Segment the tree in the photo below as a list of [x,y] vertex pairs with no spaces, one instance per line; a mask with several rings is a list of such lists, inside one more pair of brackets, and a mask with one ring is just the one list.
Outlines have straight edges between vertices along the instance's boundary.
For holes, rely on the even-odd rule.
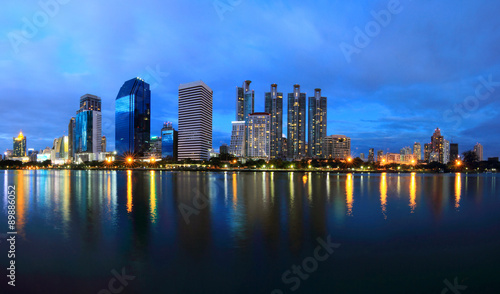
[[471,150],[470,150],[468,151],[467,151],[462,154],[463,156],[463,161],[469,164],[471,164],[475,163],[479,161],[479,156],[478,158],[477,153]]

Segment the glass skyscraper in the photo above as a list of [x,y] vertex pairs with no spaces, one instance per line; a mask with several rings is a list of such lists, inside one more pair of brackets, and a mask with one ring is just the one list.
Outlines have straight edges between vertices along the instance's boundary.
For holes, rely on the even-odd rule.
[[295,84],[293,93],[288,93],[288,112],[287,145],[288,159],[292,160],[301,159],[305,156],[306,111],[306,94],[300,92],[300,85]]
[[251,81],[245,80],[242,87],[237,87],[237,108],[236,121],[247,121],[248,115],[254,112],[254,90],[250,90]]
[[162,140],[161,147],[161,157],[164,158],[168,158],[172,159],[177,160],[178,133],[177,132],[173,127],[171,122],[166,122],[163,127],[161,131],[161,142]]
[[135,78],[125,82],[121,88],[116,98],[115,107],[115,147],[118,155],[123,155],[126,153],[132,153],[141,156],[149,150],[150,132],[151,94],[150,89],[150,85],[140,78]]
[[272,159],[285,157],[285,154],[283,154],[282,138],[283,126],[283,93],[277,91],[277,84],[271,84],[271,91],[265,93],[265,112],[271,114],[270,121],[270,158]]
[[83,153],[90,153],[94,154],[92,158],[96,158],[101,151],[102,130],[101,111],[101,98],[95,95],[85,94],[80,99],[80,108],[77,112],[75,122],[75,126],[73,134],[73,150],[74,154]]
[[26,137],[20,132],[18,136],[19,137],[13,137],[13,157],[22,157],[26,156]]
[[321,89],[315,89],[315,93],[314,97],[309,97],[308,130],[308,147],[309,157],[314,158],[319,158],[323,157],[323,152],[322,148],[324,139],[327,134],[327,97],[321,97]]

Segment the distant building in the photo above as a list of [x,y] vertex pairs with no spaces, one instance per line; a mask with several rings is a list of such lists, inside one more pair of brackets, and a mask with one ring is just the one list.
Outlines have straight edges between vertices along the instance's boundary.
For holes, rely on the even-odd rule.
[[365,154],[364,153],[360,153],[360,154],[359,158],[363,160],[365,159]]
[[477,143],[474,147],[473,151],[475,152],[477,156],[479,161],[483,161],[483,146],[479,143]]
[[285,157],[287,155],[283,151],[282,132],[283,134],[283,93],[277,91],[277,84],[271,84],[271,91],[265,93],[265,112],[271,114],[270,121],[271,125],[270,136],[270,158],[272,159]]
[[432,151],[432,144],[428,143],[427,143],[425,144],[424,145],[424,161],[429,162],[430,162],[430,155]]
[[308,156],[312,158],[321,158],[323,157],[322,153],[323,149],[322,147],[324,138],[326,137],[327,131],[327,98],[321,96],[321,89],[317,88],[315,91],[314,97],[309,97],[308,110]]
[[383,150],[378,150],[377,153],[377,160],[378,162],[382,162],[382,161],[384,154]]
[[399,154],[395,153],[388,153],[384,155],[382,161],[380,162],[384,165],[387,164],[402,164],[415,165],[417,162],[416,156],[410,152],[409,153],[405,151],[404,153],[406,154],[402,155],[401,152]]
[[74,135],[76,124],[76,118],[74,117],[72,117],[68,125],[68,155],[70,160],[73,160],[74,156],[74,143],[75,139]]
[[11,150],[7,149],[4,153],[3,161],[4,160],[8,160],[12,158],[14,153],[14,150]]
[[229,146],[226,144],[222,144],[219,148],[219,153],[222,155],[229,154]]
[[12,157],[25,157],[26,155],[26,135],[25,137],[21,131],[17,137],[13,137],[13,152]]
[[374,149],[372,148],[369,149],[368,158],[368,162],[374,162]]
[[286,154],[288,154],[288,148],[287,137],[283,134],[281,138],[282,144],[282,153],[285,157]]
[[402,162],[403,162],[406,155],[412,155],[412,151],[410,147],[405,147],[400,150],[401,163]]
[[445,139],[443,142],[444,142],[443,151],[443,164],[448,164],[450,161],[450,143],[449,141]]
[[443,163],[444,163],[444,137],[442,136],[439,128],[436,128],[435,132],[434,133],[431,138],[432,152],[438,154],[438,162]]
[[53,146],[53,147],[51,151],[51,163],[54,164],[65,164],[69,158],[69,140],[68,136],[64,136],[54,139]]
[[237,87],[236,97],[237,99],[236,103],[237,107],[237,111],[236,118],[237,121],[245,121],[248,119],[248,115],[254,112],[254,90],[250,90],[250,86],[251,82],[250,80],[245,80],[242,87]]
[[351,147],[351,140],[349,137],[342,135],[333,135],[325,137],[324,150],[325,157],[329,159],[345,159],[350,157]]
[[413,153],[415,156],[417,160],[421,160],[422,158],[422,151],[421,144],[419,142],[415,142],[413,148]]
[[101,141],[101,152],[106,152],[106,144],[107,146],[106,137],[104,136],[102,136]]
[[178,155],[178,133],[173,127],[172,122],[165,122],[161,131],[161,158],[169,158],[177,161]]
[[247,129],[248,134],[247,157],[263,159],[270,160],[270,114],[261,112],[259,113],[253,113],[248,116]]
[[243,157],[246,155],[245,144],[246,131],[245,130],[245,121],[233,121],[232,124],[232,129],[230,145],[229,149],[229,153],[234,156],[239,157]]
[[306,154],[305,148],[306,138],[306,94],[300,92],[300,85],[295,84],[293,93],[288,93],[288,110],[287,145],[288,143],[287,149],[288,153],[287,158],[291,160],[295,160],[304,158]]
[[456,143],[451,143],[450,146],[450,161],[454,162],[455,161],[459,159],[459,153],[458,144]]
[[151,136],[150,142],[150,146],[148,150],[145,155],[149,158],[152,158],[157,159],[162,158],[162,137],[156,136]]
[[120,89],[117,95],[115,103],[115,148],[118,155],[122,156],[127,153],[143,156],[148,151],[150,142],[151,130],[151,96],[150,85],[140,78],[134,78],[125,82]]
[[179,85],[179,118],[178,156],[179,160],[191,159],[194,160],[209,160],[209,151],[212,147],[212,120],[213,92],[211,88],[206,85],[203,81],[198,81]]
[[101,100],[101,98],[95,95],[85,94],[80,99],[80,108],[77,112],[74,133],[73,151],[75,154],[80,153],[92,153],[89,160],[96,160],[98,155],[101,151],[102,129]]

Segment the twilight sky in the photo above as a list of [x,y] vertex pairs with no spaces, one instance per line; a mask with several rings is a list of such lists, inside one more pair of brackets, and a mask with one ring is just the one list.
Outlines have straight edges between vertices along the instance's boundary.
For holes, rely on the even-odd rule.
[[106,1],[40,0],[51,4],[44,8],[38,1],[10,1],[4,1],[0,19],[0,91],[3,95],[0,111],[0,149],[12,149],[12,139],[21,129],[27,137],[29,148],[41,149],[52,145],[53,139],[67,134],[68,121],[78,108],[80,96],[89,93],[102,97],[103,133],[108,139],[108,150],[114,149],[114,101],[123,82],[137,76],[145,79],[152,87],[152,135],[159,135],[163,121],[172,121],[177,128],[177,93],[179,84],[203,79],[214,91],[213,143],[215,148],[230,141],[231,121],[235,119],[235,88],[249,78],[256,93],[255,111],[264,111],[264,94],[274,82],[285,95],[293,90],[293,84],[299,84],[309,98],[318,86],[328,98],[328,134],[342,134],[352,137],[352,155],[366,154],[369,148],[394,152],[415,142],[428,143],[435,128],[439,127],[446,139],[459,143],[460,153],[471,149],[476,142],[484,144],[484,157],[500,155],[498,129],[500,125],[500,1],[463,0],[301,1],[202,0],[196,1]]

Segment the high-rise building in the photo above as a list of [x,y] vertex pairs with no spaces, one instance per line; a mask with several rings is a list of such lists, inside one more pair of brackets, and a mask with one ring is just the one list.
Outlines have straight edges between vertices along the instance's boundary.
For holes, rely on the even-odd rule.
[[270,114],[261,112],[259,113],[253,113],[248,116],[247,129],[248,138],[247,151],[247,157],[264,159],[268,160],[270,157]]
[[150,142],[151,118],[151,96],[150,85],[140,78],[134,78],[125,82],[122,86],[116,98],[115,107],[115,148],[118,155],[122,156],[127,153],[143,156],[148,151]]
[[283,152],[282,138],[283,130],[283,93],[277,91],[277,84],[271,84],[271,91],[265,93],[265,112],[270,114],[271,125],[270,136],[270,158],[273,159],[278,158],[282,158],[286,156]]
[[209,154],[208,150],[212,148],[212,116],[213,90],[202,81],[198,81],[179,85],[179,117],[178,121],[179,125],[178,146],[178,156],[179,160],[191,159],[194,160],[209,160]]
[[442,136],[439,128],[435,128],[437,129],[435,131],[431,138],[432,152],[438,154],[438,162],[443,163],[444,163],[444,140],[443,136]]
[[382,161],[384,158],[384,154],[383,150],[378,150],[377,153],[377,160],[378,162],[382,162]]
[[443,164],[448,164],[449,161],[450,163],[450,143],[449,141],[445,139],[443,142],[444,142],[443,147]]
[[248,115],[254,112],[254,90],[250,90],[251,81],[245,80],[242,87],[237,87],[236,97],[237,99],[236,103],[237,107],[237,111],[236,118],[237,121],[247,121]]
[[52,164],[65,164],[69,157],[69,140],[68,136],[63,136],[55,139],[54,138],[53,147],[51,151],[51,158]]
[[245,144],[245,121],[232,121],[232,129],[230,145],[229,149],[229,153],[234,156],[239,157],[243,157],[246,155]]
[[350,157],[351,140],[349,137],[342,135],[329,135],[331,136],[326,136],[324,142],[323,146],[324,150],[325,158],[332,159],[346,159]]
[[419,142],[415,142],[413,148],[413,153],[415,156],[416,160],[421,160],[422,156],[421,144]]
[[359,158],[363,160],[365,159],[365,154],[364,153],[360,153]]
[[155,159],[162,158],[162,137],[155,136],[151,136],[150,141],[150,146],[147,153],[146,152],[147,157]]
[[483,146],[479,143],[477,143],[474,147],[473,151],[475,152],[477,156],[479,161],[483,161]]
[[85,94],[80,99],[80,108],[77,112],[75,123],[75,129],[74,134],[73,151],[75,154],[80,153],[93,153],[89,160],[96,159],[101,150],[101,142],[102,138],[101,134],[102,130],[101,103],[101,98],[95,95]]
[[424,145],[424,161],[429,162],[430,160],[430,155],[432,151],[432,144],[428,143],[427,143],[425,144]]
[[374,162],[374,149],[372,148],[369,149],[368,158],[368,162]]
[[161,131],[161,150],[162,150],[161,154],[162,158],[167,158],[177,160],[178,154],[178,133],[173,127],[172,122],[165,122]]
[[455,161],[459,159],[459,154],[458,143],[451,143],[450,146],[450,161],[454,162]]
[[106,152],[106,147],[107,143],[106,140],[106,136],[102,136],[101,141],[101,152]]
[[407,147],[409,146],[405,147],[401,149],[400,150],[400,154],[401,160],[403,163],[408,156],[406,155],[412,155],[412,152],[411,147]]
[[76,123],[76,118],[74,117],[72,117],[68,125],[68,157],[71,161],[74,157],[74,149],[73,145],[75,140],[74,134]]
[[287,143],[288,159],[294,160],[301,159],[306,156],[305,152],[306,116],[306,94],[300,92],[300,85],[295,84],[293,93],[288,93],[288,114]]
[[322,149],[323,141],[326,136],[327,132],[327,97],[321,97],[321,89],[317,88],[315,91],[314,97],[309,97],[308,110],[308,153],[309,157],[314,158],[322,158]]
[[12,157],[25,157],[26,155],[26,136],[23,135],[22,130],[17,137],[13,137],[13,152]]

